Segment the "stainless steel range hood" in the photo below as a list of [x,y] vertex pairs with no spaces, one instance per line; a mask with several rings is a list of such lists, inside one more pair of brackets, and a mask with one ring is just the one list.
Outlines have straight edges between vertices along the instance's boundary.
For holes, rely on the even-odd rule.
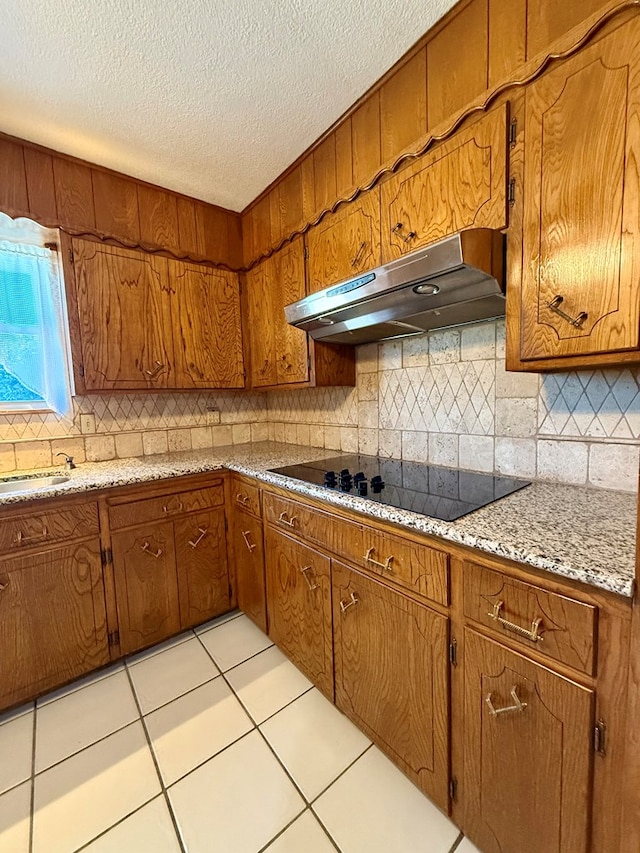
[[503,285],[504,239],[500,232],[487,229],[473,229],[458,233],[388,263],[370,272],[332,286],[285,307],[286,322],[308,332],[314,339],[335,343],[358,344],[422,333],[432,329],[503,316],[506,310]]

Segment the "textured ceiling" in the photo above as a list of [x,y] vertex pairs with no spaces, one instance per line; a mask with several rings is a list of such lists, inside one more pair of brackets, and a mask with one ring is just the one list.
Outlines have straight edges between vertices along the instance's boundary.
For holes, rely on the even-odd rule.
[[97,3],[78,0],[0,0],[0,130],[238,211],[250,202],[387,70],[453,4],[453,0],[231,0],[103,0]]

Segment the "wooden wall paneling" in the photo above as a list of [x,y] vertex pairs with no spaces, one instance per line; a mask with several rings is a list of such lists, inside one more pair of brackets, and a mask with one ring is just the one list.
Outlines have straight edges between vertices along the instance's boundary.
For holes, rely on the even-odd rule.
[[29,215],[35,220],[47,225],[57,224],[57,211],[53,170],[53,160],[51,155],[43,151],[24,146],[24,157],[29,205]]
[[198,245],[195,210],[195,202],[191,199],[179,196],[176,201],[177,207],[178,233],[179,247],[181,251],[191,255],[198,255]]
[[335,135],[333,133],[313,151],[315,200],[315,214],[331,206],[337,197],[336,167]]
[[315,194],[314,159],[311,153],[301,162],[301,181],[302,203],[302,216],[304,224],[311,221],[316,211]]
[[352,122],[350,116],[336,129],[335,136],[336,172],[336,189],[338,198],[347,196],[354,187],[353,173],[352,134]]
[[23,152],[23,146],[10,140],[0,139],[0,209],[10,215],[29,215],[27,185]]
[[302,170],[300,165],[283,179],[279,186],[280,224],[280,237],[288,236],[303,224],[303,203]]
[[520,66],[526,61],[527,47],[527,0],[489,0],[489,44],[488,67],[488,87],[490,88],[513,75]]
[[488,0],[473,0],[440,31],[427,45],[427,99],[429,128],[433,128],[459,111],[487,88],[488,50]]
[[143,243],[147,243],[168,248],[178,249],[180,245],[177,202],[176,195],[147,185],[139,184],[138,189],[139,218],[140,226],[140,238]]
[[234,212],[227,213],[227,263],[234,269],[240,269],[243,265],[242,226],[241,218],[239,214]]
[[84,229],[90,230],[96,227],[91,169],[82,163],[60,157],[54,157],[53,166],[57,212],[61,226],[79,230]]
[[398,70],[380,89],[380,122],[381,154],[382,164],[390,161],[427,131],[427,72],[426,47],[424,47]]
[[91,169],[92,177],[96,228],[111,235],[120,236],[136,242],[140,239],[140,229],[136,183],[109,172]]
[[257,257],[266,251],[270,246],[271,232],[271,224],[270,220],[271,214],[269,197],[267,195],[259,201],[251,211],[252,231],[253,257]]
[[359,185],[371,178],[380,167],[381,163],[380,124],[380,92],[376,91],[354,112],[351,118],[352,131],[353,179],[355,184]]
[[547,2],[529,2],[527,12],[527,30],[528,34],[527,53],[527,60],[544,51],[557,39],[591,15],[607,4],[605,0],[563,0],[563,2],[554,2],[547,0]]
[[281,183],[277,183],[270,191],[268,195],[270,215],[270,234],[269,245],[273,246],[278,243],[282,235],[281,228],[280,190]]
[[314,385],[318,387],[329,386],[344,386],[355,387],[356,383],[355,364],[355,347],[349,345],[329,344],[309,338],[312,367],[314,372]]
[[211,260],[223,262],[226,258],[227,233],[227,219],[225,213],[218,208],[199,202],[195,202],[196,229],[198,245],[198,254]]
[[247,212],[242,214],[241,222],[242,242],[242,249],[243,267],[248,267],[254,257],[253,238],[253,209]]

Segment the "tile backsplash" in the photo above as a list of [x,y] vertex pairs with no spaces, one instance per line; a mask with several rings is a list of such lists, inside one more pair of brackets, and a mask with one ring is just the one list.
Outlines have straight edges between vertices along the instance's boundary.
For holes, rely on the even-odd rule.
[[541,375],[505,372],[504,365],[504,321],[496,321],[453,329],[442,330],[400,341],[360,346],[357,352],[357,389],[269,393],[269,438],[300,443],[310,442],[334,450],[355,451],[524,477],[631,491],[637,490],[640,447],[640,369],[612,369]]
[[74,413],[70,421],[51,415],[0,415],[0,471],[55,465],[55,452],[71,453],[79,461],[98,461],[174,450],[195,449],[269,439],[348,452],[359,452],[538,479],[636,491],[640,450],[640,369],[609,369],[541,375],[505,372],[504,367],[504,321],[495,321],[453,329],[446,329],[399,341],[366,345],[357,348],[357,387],[267,392],[215,392],[91,395],[74,398]]

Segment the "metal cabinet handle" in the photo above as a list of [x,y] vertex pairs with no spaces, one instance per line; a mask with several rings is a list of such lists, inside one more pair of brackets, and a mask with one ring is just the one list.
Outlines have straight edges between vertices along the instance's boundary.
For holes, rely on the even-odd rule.
[[260,373],[261,375],[265,375],[269,370],[270,366],[270,361],[269,359],[265,359],[264,363],[261,369],[260,368]]
[[497,622],[506,630],[511,631],[533,642],[543,642],[543,637],[541,633],[542,618],[537,618],[532,621],[530,629],[525,628],[501,617],[500,613],[505,603],[500,600],[494,605],[493,610],[487,613],[488,617]]
[[371,555],[375,552],[375,548],[371,546],[363,557],[364,562],[380,568],[384,571],[393,572],[392,565],[395,556],[392,555],[386,558],[385,562],[383,563],[373,559]]
[[171,514],[182,512],[184,510],[184,506],[181,500],[178,499],[178,504],[173,508],[168,505],[170,504],[163,505],[163,511],[166,515]]
[[490,714],[495,717],[501,714],[506,713],[515,712],[522,713],[527,706],[528,703],[521,701],[517,694],[517,687],[515,684],[510,692],[510,694],[514,701],[513,705],[500,708],[495,708],[492,702],[493,693],[490,693],[486,696],[485,701],[489,708]]
[[297,519],[297,516],[289,516],[287,512],[285,511],[280,513],[278,520],[281,524],[285,525],[291,528],[295,527]]
[[340,609],[343,614],[350,608],[358,604],[359,602],[359,598],[355,592],[352,592],[349,601],[340,600]]
[[292,365],[288,358],[287,354],[282,354],[281,359],[286,370],[290,370],[292,369]]
[[546,303],[546,307],[557,314],[577,329],[583,329],[583,324],[588,318],[588,313],[583,311],[581,312],[574,318],[559,307],[564,301],[564,297],[561,295],[556,295],[552,300]]
[[247,549],[251,552],[257,547],[255,543],[251,543],[249,538],[251,531],[241,531]]
[[189,540],[188,543],[193,549],[197,548],[200,542],[205,538],[208,533],[208,528],[203,528],[199,527],[198,530],[200,535],[193,541]]
[[160,548],[155,552],[151,551],[151,547],[148,541],[141,546],[141,550],[146,553],[150,554],[152,556],[157,559],[163,554],[163,550]]
[[352,259],[350,263],[352,268],[355,267],[361,258],[361,256],[366,248],[366,241],[362,241],[355,255]]
[[144,370],[145,373],[149,379],[153,379],[164,369],[165,365],[157,360],[153,363],[157,366],[152,370]]
[[244,507],[246,507],[250,502],[250,496],[246,495],[242,495],[241,493],[236,493],[236,503]]
[[41,533],[35,534],[28,536],[24,535],[23,531],[18,531],[17,535],[15,540],[16,544],[21,545],[28,542],[32,541],[36,541],[47,538],[49,534],[47,526],[43,526]]
[[307,574],[307,572],[313,571],[313,567],[310,565],[300,568],[301,573],[305,579],[310,590],[312,591],[318,589],[318,584],[310,580]]
[[397,222],[391,229],[391,234],[395,234],[399,233],[402,229],[403,227],[403,223],[401,222]]
[[417,235],[415,231],[411,230],[405,235],[400,234],[404,226],[402,222],[397,222],[391,229],[391,233],[400,236],[402,240],[406,243],[411,242]]

